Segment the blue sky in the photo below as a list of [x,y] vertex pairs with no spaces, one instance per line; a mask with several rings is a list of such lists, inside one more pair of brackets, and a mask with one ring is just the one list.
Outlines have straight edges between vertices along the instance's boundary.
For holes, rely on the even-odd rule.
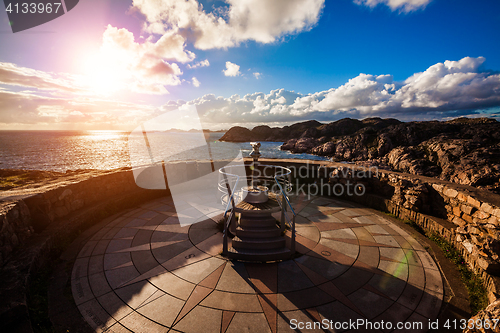
[[447,119],[459,116],[494,116],[500,112],[500,44],[497,39],[500,28],[500,1],[388,0],[295,0],[201,1],[167,0],[162,2],[143,0],[82,0],[75,8],[58,19],[26,31],[12,34],[5,11],[0,16],[0,129],[132,129],[140,123],[164,112],[194,104],[200,114],[203,126],[214,129],[241,125],[251,127],[259,124],[282,125],[309,119],[331,121],[342,118],[393,117],[403,120]]

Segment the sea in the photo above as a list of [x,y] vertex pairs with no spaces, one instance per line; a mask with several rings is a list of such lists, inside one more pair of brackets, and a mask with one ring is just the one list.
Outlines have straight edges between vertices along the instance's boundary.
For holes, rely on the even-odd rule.
[[[15,169],[38,170],[65,172],[69,170],[96,169],[100,171],[132,166],[129,147],[129,139],[133,147],[144,142],[144,136],[140,133],[136,134],[128,132],[116,131],[0,131],[0,169]],[[180,133],[163,133],[158,139],[166,152],[163,157],[164,161],[205,159],[205,154],[197,153],[196,149],[186,150],[183,147],[201,133],[178,132]],[[231,143],[219,141],[224,133],[220,132],[215,132],[204,135],[211,155],[213,159],[233,159],[240,151],[244,157],[249,155],[252,149],[250,143]],[[263,158],[287,158],[321,160],[325,160],[328,158],[307,154],[294,154],[279,149],[283,142],[261,142],[260,152]],[[148,158],[138,161],[134,159],[134,164],[148,164]],[[169,155],[168,151],[176,151]]]

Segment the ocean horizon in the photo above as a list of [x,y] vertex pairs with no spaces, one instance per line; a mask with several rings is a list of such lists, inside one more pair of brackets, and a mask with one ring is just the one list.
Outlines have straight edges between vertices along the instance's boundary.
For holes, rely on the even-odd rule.
[[[137,140],[143,140],[143,135],[132,135],[127,131],[110,130],[106,131],[87,131],[69,130],[37,131],[29,130],[17,131],[1,130],[0,135],[0,169],[20,169],[64,172],[85,169],[108,170],[131,166],[128,143],[128,139]],[[241,149],[243,157],[249,156],[251,149],[249,142],[235,143],[218,141],[226,132],[210,132],[205,136],[214,160],[234,158]],[[191,136],[200,134],[189,132],[178,132],[174,135],[164,132],[161,139],[167,153],[166,161],[207,159],[192,152],[183,153],[184,136]],[[328,158],[309,154],[295,154],[279,149],[283,142],[262,142],[261,150],[262,158],[285,158],[323,160],[328,160]],[[151,163],[147,159],[143,164]]]

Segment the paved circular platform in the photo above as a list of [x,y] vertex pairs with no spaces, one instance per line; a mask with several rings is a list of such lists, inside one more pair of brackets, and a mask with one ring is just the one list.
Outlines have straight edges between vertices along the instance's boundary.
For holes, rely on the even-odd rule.
[[[171,198],[160,199],[125,213],[97,232],[81,251],[74,265],[72,275],[72,290],[75,301],[83,317],[96,331],[129,332],[289,332],[303,324],[305,332],[319,332],[324,330],[305,329],[316,322],[327,322],[333,327],[332,332],[346,331],[337,325],[364,319],[372,323],[391,322],[395,326],[383,332],[397,331],[396,322],[422,323],[422,329],[412,329],[405,332],[426,332],[428,320],[437,317],[443,298],[443,285],[440,272],[434,260],[417,241],[391,222],[367,209],[357,208],[345,202],[319,197],[312,200],[294,198],[294,205],[297,212],[297,250],[299,254],[295,259],[272,263],[247,263],[228,260],[220,255],[222,251],[222,235],[217,228],[216,218],[184,227],[179,226],[177,217],[182,211],[176,213]],[[366,326],[360,326],[356,332],[365,331]]]

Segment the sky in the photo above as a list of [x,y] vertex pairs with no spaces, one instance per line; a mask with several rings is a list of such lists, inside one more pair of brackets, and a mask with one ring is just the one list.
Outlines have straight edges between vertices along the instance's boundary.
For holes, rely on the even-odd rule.
[[[424,120],[446,120],[458,117],[500,117],[500,2],[496,0],[248,0],[81,0],[74,8],[55,20],[25,31],[12,33],[6,11],[1,10],[0,18],[0,130],[130,130],[167,112],[196,107],[203,127],[215,130],[239,126],[252,127],[263,124],[281,126],[312,119],[328,122],[347,117],[361,119],[372,117],[395,118],[405,121]],[[190,119],[179,119],[172,127],[190,129]]]

